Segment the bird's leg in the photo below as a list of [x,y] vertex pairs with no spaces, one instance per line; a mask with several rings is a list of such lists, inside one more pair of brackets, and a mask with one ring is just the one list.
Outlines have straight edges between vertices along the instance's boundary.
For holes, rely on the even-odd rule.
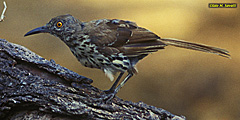
[[104,92],[109,93],[113,93],[118,83],[122,77],[124,73],[125,72],[121,72],[112,86],[109,90],[105,90]]
[[118,86],[114,91],[115,95],[124,85],[133,75],[133,73],[129,73],[125,78]]
[[[115,88],[113,92],[106,96],[108,97],[105,97],[105,101],[107,98],[107,102],[111,101],[112,97],[113,99],[114,97],[117,93],[124,85],[133,75],[133,73],[129,73],[124,79],[118,86],[119,87]],[[120,75],[121,75],[121,74],[120,73]],[[118,81],[119,81],[119,80],[118,79]],[[114,84],[115,84],[115,83],[114,82]]]

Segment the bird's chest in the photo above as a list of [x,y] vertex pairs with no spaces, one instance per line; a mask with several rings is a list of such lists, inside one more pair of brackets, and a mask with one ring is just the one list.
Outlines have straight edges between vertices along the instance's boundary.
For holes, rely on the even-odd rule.
[[87,67],[96,68],[101,68],[100,63],[101,65],[101,62],[105,59],[103,55],[102,55],[98,52],[97,47],[96,45],[92,44],[87,40],[85,41],[79,42],[75,42],[70,49],[72,52],[76,57],[81,64]]
[[72,52],[77,58],[80,63],[86,67],[102,69],[102,70],[107,69],[108,69],[111,71],[124,71],[128,69],[130,65],[130,62],[127,57],[126,57],[121,54],[116,54],[108,56],[105,56],[98,51],[98,47],[94,44],[91,44],[90,41],[86,40],[86,41],[74,43],[74,47],[70,47],[70,48]]

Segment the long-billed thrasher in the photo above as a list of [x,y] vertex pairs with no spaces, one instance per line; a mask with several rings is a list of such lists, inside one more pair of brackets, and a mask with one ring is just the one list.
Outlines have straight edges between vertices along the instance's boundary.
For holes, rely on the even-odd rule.
[[[119,90],[137,71],[135,67],[137,62],[145,57],[150,53],[155,52],[169,45],[184,48],[206,52],[216,54],[225,57],[230,58],[229,52],[226,50],[218,48],[200,44],[188,42],[181,40],[174,39],[170,38],[161,38],[149,30],[138,26],[134,22],[116,19],[104,19],[96,20],[88,22],[82,22],[72,16],[73,15],[63,15],[52,18],[45,26],[39,27],[28,32],[23,36],[28,36],[33,34],[42,33],[49,33],[59,38],[69,47],[71,51],[82,65],[86,67],[95,68],[101,69],[107,76],[112,82],[114,79],[113,75],[120,71],[120,73],[118,77],[112,86],[107,92],[113,98]],[[118,83],[125,72],[128,72],[128,74],[118,86]]]

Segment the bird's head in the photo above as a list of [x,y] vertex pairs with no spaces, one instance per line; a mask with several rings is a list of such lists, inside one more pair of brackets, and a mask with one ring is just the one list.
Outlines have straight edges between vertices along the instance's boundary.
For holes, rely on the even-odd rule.
[[67,14],[69,15],[63,15],[52,18],[45,26],[39,27],[32,30],[25,34],[24,36],[27,36],[40,33],[49,33],[53,35],[58,37],[63,40],[64,39],[65,39],[72,34],[82,29],[82,22],[81,22],[73,17],[74,16]]

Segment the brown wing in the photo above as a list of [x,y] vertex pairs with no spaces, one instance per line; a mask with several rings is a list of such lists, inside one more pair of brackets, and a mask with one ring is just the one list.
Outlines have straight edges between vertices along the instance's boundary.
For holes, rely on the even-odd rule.
[[130,57],[138,56],[143,54],[147,54],[151,52],[154,52],[160,49],[162,49],[167,45],[160,41],[159,42],[160,37],[148,30],[137,26],[134,22],[115,19],[111,20],[103,19],[105,20],[100,20],[94,21],[94,32],[92,32],[92,42],[96,44],[102,48],[99,50],[105,54],[110,55],[121,52],[126,55]]

